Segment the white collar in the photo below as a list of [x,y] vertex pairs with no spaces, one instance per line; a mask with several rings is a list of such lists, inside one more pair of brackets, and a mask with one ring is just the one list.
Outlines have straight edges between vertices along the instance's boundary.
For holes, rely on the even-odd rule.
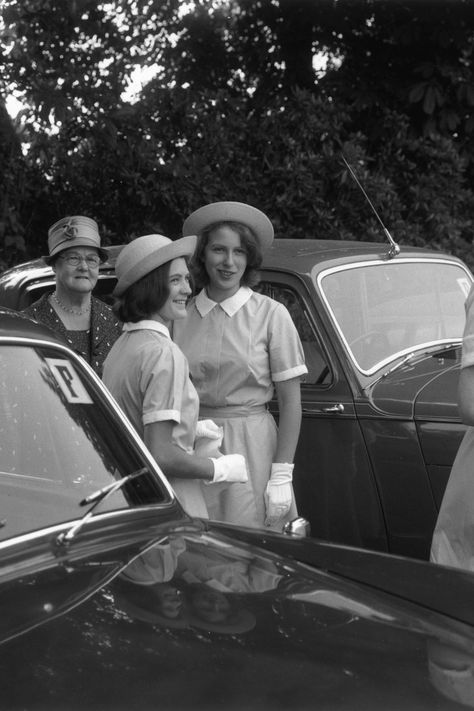
[[253,292],[248,286],[242,286],[234,295],[220,302],[215,302],[208,297],[204,288],[196,297],[195,303],[199,312],[202,317],[206,316],[215,306],[219,305],[230,318],[251,298]]
[[168,328],[163,324],[155,320],[150,319],[148,320],[142,320],[138,322],[127,322],[123,324],[123,331],[127,331],[129,332],[139,330],[150,330],[158,332],[167,337],[170,338],[170,333]]

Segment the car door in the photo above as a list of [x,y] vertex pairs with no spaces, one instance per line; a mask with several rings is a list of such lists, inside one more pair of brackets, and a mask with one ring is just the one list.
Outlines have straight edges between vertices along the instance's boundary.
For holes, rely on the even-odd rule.
[[[387,537],[379,499],[361,429],[356,416],[353,395],[334,342],[334,336],[320,318],[314,290],[294,274],[264,270],[259,290],[285,305],[288,309],[298,330],[303,346],[309,374],[301,381],[301,394],[303,415],[300,437],[295,460],[294,485],[299,514],[310,520],[312,536],[330,541],[383,550],[387,550]],[[278,418],[277,403],[272,401],[272,410]]]

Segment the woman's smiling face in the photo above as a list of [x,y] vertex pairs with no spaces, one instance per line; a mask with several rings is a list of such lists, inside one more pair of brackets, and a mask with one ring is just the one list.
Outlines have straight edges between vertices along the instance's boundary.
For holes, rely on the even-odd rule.
[[159,311],[159,315],[164,322],[169,322],[186,317],[186,304],[192,292],[190,284],[190,276],[186,260],[181,257],[173,260],[170,264],[168,281],[169,295],[165,303]]
[[242,246],[239,234],[229,226],[223,225],[210,232],[204,255],[204,263],[209,279],[209,283],[207,289],[209,297],[216,301],[221,301],[234,295],[238,290],[247,265],[247,250]]
[[[76,247],[62,251],[54,263],[53,270],[55,273],[57,287],[62,290],[80,293],[87,293],[92,291],[98,281],[100,260],[96,249],[87,247]],[[78,257],[80,262],[76,265],[69,264],[67,260],[72,257]]]

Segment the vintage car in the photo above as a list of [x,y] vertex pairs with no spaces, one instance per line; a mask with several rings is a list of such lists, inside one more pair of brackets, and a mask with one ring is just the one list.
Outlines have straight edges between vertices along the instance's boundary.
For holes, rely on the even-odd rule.
[[[389,244],[339,241],[277,239],[265,257],[259,289],[288,306],[303,341],[309,373],[301,386],[303,421],[295,468],[295,491],[300,514],[310,521],[313,537],[427,559],[434,525],[454,457],[466,427],[461,423],[456,403],[461,341],[465,319],[464,302],[474,279],[470,271],[460,259],[435,251],[404,247],[398,253]],[[21,310],[54,285],[53,272],[39,260],[15,267],[0,276],[0,305]],[[106,301],[115,283],[114,262],[120,246],[110,248],[110,260],[102,266],[97,291]],[[277,418],[276,403],[271,404]]]
[[160,470],[98,378],[84,362],[44,328],[13,312],[0,309],[0,488],[0,605],[1,708],[10,711],[131,711],[195,711],[355,710],[447,711],[474,706],[474,575],[430,563],[298,537],[191,519],[181,508]]

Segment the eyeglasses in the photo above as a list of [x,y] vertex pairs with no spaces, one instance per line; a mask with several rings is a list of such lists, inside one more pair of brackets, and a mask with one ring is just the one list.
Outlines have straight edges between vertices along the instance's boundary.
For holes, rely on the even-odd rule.
[[60,256],[68,265],[75,267],[79,266],[84,260],[88,267],[95,268],[99,265],[101,260],[98,255],[89,255],[83,256],[76,254]]

